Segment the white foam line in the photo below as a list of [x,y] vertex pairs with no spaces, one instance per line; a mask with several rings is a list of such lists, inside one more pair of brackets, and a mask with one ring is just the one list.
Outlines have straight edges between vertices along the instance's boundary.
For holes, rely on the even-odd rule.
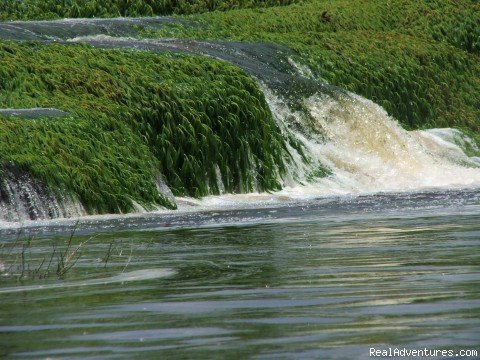
[[169,277],[175,274],[175,270],[168,268],[157,268],[153,269],[145,269],[122,273],[119,275],[108,278],[93,279],[91,280],[66,283],[59,283],[44,285],[40,285],[22,286],[0,289],[0,294],[43,290],[62,289],[70,287],[78,287],[100,285],[106,285],[116,283],[121,283],[135,281],[149,280]]

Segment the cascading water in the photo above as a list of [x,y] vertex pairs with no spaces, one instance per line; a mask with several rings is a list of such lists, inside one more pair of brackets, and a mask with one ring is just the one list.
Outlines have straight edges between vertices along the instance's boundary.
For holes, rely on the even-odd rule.
[[[301,100],[307,113],[291,110],[281,98],[266,90],[267,100],[277,118],[304,144],[306,152],[312,160],[310,167],[299,167],[297,177],[305,186],[292,186],[281,192],[293,195],[326,195],[338,193],[364,193],[388,191],[410,191],[438,187],[448,187],[461,188],[480,184],[480,160],[477,156],[480,152],[474,142],[460,131],[452,129],[435,129],[419,131],[406,131],[379,106],[361,96],[340,92],[333,94],[317,94]],[[323,165],[331,171],[329,176],[312,181],[308,175],[311,169]],[[311,132],[306,134],[296,130],[292,123],[308,123],[301,128],[311,128]],[[472,157],[465,154],[464,148],[470,148]]]
[[[449,187],[460,188],[480,185],[480,151],[473,141],[457,130],[439,129],[407,132],[379,106],[366,99],[329,85],[324,81],[314,79],[309,69],[293,61],[291,51],[278,46],[254,43],[206,42],[180,39],[140,40],[120,36],[133,35],[135,25],[162,26],[164,20],[117,19],[92,21],[76,20],[6,24],[1,24],[7,31],[1,33],[8,38],[20,40],[26,37],[43,41],[80,42],[103,48],[125,48],[157,52],[166,50],[204,55],[230,62],[242,68],[253,76],[263,89],[267,102],[283,133],[290,155],[288,172],[282,179],[284,190],[273,194],[228,195],[207,197],[202,201],[204,205],[271,199],[277,201],[343,194],[356,194],[395,191],[413,191],[438,187]],[[83,213],[77,206],[73,212],[61,210],[38,212],[25,218],[60,217]],[[12,218],[12,212],[29,214],[28,206],[13,209],[12,200],[9,205],[0,207],[0,217],[4,219]],[[7,182],[10,193],[32,193],[34,186],[27,186],[25,182]],[[49,197],[32,197],[48,202],[54,201]],[[9,199],[19,199],[21,195],[9,195]],[[64,209],[57,201],[55,208]]]
[[68,194],[61,195],[55,193],[39,180],[33,178],[28,174],[11,165],[4,166],[0,174],[0,221],[7,221],[22,222],[27,220],[48,219],[68,217],[73,217],[86,215],[86,211],[77,199]]

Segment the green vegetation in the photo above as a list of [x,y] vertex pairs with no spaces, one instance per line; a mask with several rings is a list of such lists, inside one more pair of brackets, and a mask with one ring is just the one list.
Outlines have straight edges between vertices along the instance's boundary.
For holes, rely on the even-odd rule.
[[202,25],[200,29],[178,26],[144,34],[150,37],[172,36],[211,39],[220,39],[273,42],[289,46],[297,51],[299,61],[309,65],[317,76],[343,88],[360,94],[380,104],[406,127],[412,129],[417,128],[450,126],[480,132],[480,16],[480,3],[468,0],[455,1],[389,1],[367,0],[358,1],[338,0],[334,1],[311,0],[289,6],[264,9],[250,9],[202,14],[188,17]]
[[314,181],[320,178],[324,178],[325,177],[332,174],[332,171],[328,168],[324,166],[320,165],[311,170],[306,176],[307,181],[313,182]]
[[[132,262],[132,243],[128,244],[121,240],[111,239],[101,251],[97,253],[95,258],[91,257],[92,243],[98,238],[99,234],[85,236],[76,234],[79,222],[73,224],[69,236],[44,237],[33,235],[29,232],[20,230],[16,233],[16,237],[10,241],[1,241],[0,246],[0,278],[3,283],[11,281],[19,281],[23,283],[35,280],[47,280],[53,278],[63,280],[75,273],[82,270],[86,263],[93,267],[100,268],[109,271],[114,268],[123,273]],[[147,249],[153,244],[151,240],[144,244]],[[126,248],[129,244],[130,251]]]
[[218,193],[222,187],[229,192],[280,189],[278,175],[284,172],[284,142],[260,91],[252,80],[240,69],[212,59],[171,54],[154,54],[130,51],[100,50],[80,45],[73,46],[5,43],[0,46],[0,108],[54,107],[68,111],[73,116],[66,118],[47,118],[35,120],[0,117],[0,159],[11,162],[56,189],[65,190],[77,195],[89,212],[125,212],[133,209],[133,200],[148,208],[153,204],[175,207],[172,203],[158,195],[155,181],[160,172],[175,195],[201,196]]
[[179,14],[188,14],[219,10],[224,11],[229,9],[258,7],[282,5],[287,5],[292,3],[296,0],[91,0],[87,1],[83,0],[14,0],[12,1],[5,1],[0,10],[0,20],[21,20],[42,19],[96,17],[111,17],[124,16],[128,17]]
[[[263,95],[251,78],[238,68],[207,58],[166,53],[160,54],[115,50],[100,50],[78,45],[53,45],[2,43],[0,47],[0,107],[53,107],[68,111],[70,117],[30,120],[0,116],[0,158],[2,162],[11,162],[58,190],[75,193],[90,212],[125,212],[133,209],[133,200],[148,208],[153,205],[176,206],[156,192],[156,180],[161,176],[176,195],[202,196],[214,193],[280,189],[279,177],[285,172],[285,141],[300,150],[302,146],[290,138],[284,139],[272,118]],[[285,45],[295,50],[295,60],[309,66],[317,77],[379,103],[408,129],[436,127],[454,127],[480,138],[480,2],[471,0],[410,1],[364,0],[198,0],[127,0],[61,0],[8,1],[0,9],[0,19],[45,19],[63,17],[95,17],[201,13],[185,17],[198,25],[189,27],[180,23],[166,24],[159,30],[137,28],[139,36],[154,38],[179,37],[202,39],[270,42]],[[309,174],[314,177],[329,175],[328,171],[320,167]]]
[[126,125],[120,125],[108,130],[105,116],[96,124],[84,118],[72,117],[65,119],[49,119],[29,120],[0,117],[0,157],[5,161],[11,162],[21,169],[48,184],[51,189],[61,193],[66,192],[76,194],[88,211],[103,213],[125,212],[133,210],[132,199],[149,209],[154,204],[171,207],[175,206],[159,196],[156,190],[154,168],[147,164],[154,164],[155,160],[141,140]]
[[[60,244],[53,242],[51,252],[42,256],[37,252],[34,257],[32,253],[32,243],[35,239],[35,236],[31,235],[25,237],[19,232],[14,242],[4,242],[0,244],[0,275],[4,279],[14,279],[18,280],[31,279],[45,279],[54,274],[60,279],[64,279],[69,271],[76,265],[82,254],[82,250],[88,242],[96,237],[96,235],[90,236],[85,240],[76,244],[73,240],[77,224],[73,228],[70,235],[64,243]],[[107,255],[110,256],[110,248]],[[108,257],[105,262],[105,267],[108,260]]]

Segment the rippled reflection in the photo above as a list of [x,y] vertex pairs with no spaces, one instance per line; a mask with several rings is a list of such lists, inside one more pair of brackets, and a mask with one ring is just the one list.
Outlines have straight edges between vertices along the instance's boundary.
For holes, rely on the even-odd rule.
[[[480,219],[476,202],[468,194],[461,208],[454,204],[438,204],[434,211],[428,206],[411,210],[406,206],[398,210],[374,211],[373,200],[341,205],[311,204],[307,207],[278,208],[267,222],[261,209],[253,210],[261,215],[256,217],[248,210],[218,215],[196,214],[200,227],[166,227],[147,219],[143,230],[139,219],[133,229],[101,233],[89,243],[77,264],[63,281],[53,278],[19,281],[3,277],[0,284],[0,353],[7,358],[196,358],[368,358],[369,346],[396,346],[440,348],[476,348],[480,329]],[[52,242],[64,237],[43,229],[36,238],[32,256],[39,258],[50,251]],[[78,242],[92,234],[88,228],[80,226]],[[102,259],[111,245],[113,250],[107,265]],[[230,219],[226,225],[214,224],[217,217]],[[327,215],[323,206],[332,210]]]

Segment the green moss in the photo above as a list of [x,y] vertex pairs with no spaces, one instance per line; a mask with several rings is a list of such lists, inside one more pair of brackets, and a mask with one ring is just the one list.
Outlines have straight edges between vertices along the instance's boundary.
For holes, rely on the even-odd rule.
[[9,108],[50,107],[62,109],[72,114],[71,118],[30,120],[0,118],[0,159],[12,161],[53,187],[70,191],[77,194],[90,211],[109,212],[132,210],[132,199],[146,206],[153,204],[173,205],[158,197],[155,187],[156,176],[160,173],[176,195],[201,196],[219,192],[219,184],[229,192],[280,189],[278,175],[284,173],[285,145],[261,92],[251,78],[239,69],[222,62],[207,58],[169,54],[155,54],[131,51],[101,50],[79,45],[66,46],[53,45],[2,43],[0,47],[0,107]]
[[87,1],[83,0],[26,0],[18,1],[14,0],[5,2],[0,9],[0,20],[22,20],[66,18],[64,17],[77,18],[131,16],[145,16],[179,14],[190,14],[217,10],[224,11],[230,9],[285,5],[293,3],[296,0],[179,0],[91,0]]
[[313,169],[306,175],[306,178],[309,182],[313,182],[321,178],[323,178],[332,174],[332,170],[322,165],[319,165],[319,166]]
[[202,27],[193,29],[189,27],[166,28],[158,31],[145,33],[146,36],[155,37],[171,36],[210,39],[249,40],[273,42],[289,46],[297,51],[297,61],[309,65],[317,76],[345,89],[358,93],[380,104],[407,128],[449,127],[466,128],[480,134],[480,16],[480,3],[467,0],[455,1],[394,1],[378,0],[346,1],[309,0],[289,6],[264,9],[250,9],[217,13],[209,13],[188,17],[193,21],[197,21]]
[[111,213],[133,211],[132,199],[149,209],[154,205],[162,205],[168,207],[176,207],[169,200],[158,194],[154,180],[158,173],[154,166],[156,161],[144,143],[126,126],[121,124],[113,129],[102,129],[103,121],[99,118],[96,124],[78,117],[71,117],[59,119],[46,119],[28,120],[16,118],[0,118],[0,159],[13,163],[20,169],[45,182],[50,188],[58,193],[66,192],[76,194],[88,212]]

